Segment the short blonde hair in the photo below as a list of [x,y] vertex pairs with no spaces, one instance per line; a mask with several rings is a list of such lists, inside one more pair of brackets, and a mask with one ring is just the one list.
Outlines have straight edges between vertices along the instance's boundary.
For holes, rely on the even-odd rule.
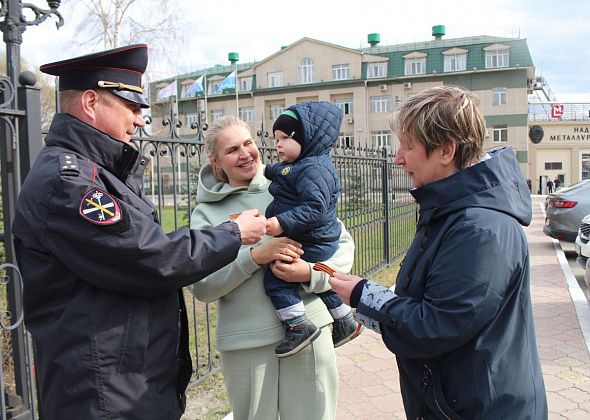
[[418,142],[424,147],[428,157],[438,147],[444,144],[453,143],[457,145],[454,161],[458,169],[463,169],[477,162],[483,154],[483,143],[486,131],[485,120],[478,108],[479,100],[475,94],[459,87],[447,86],[440,86],[425,90],[403,102],[394,112],[390,121],[391,127],[398,137],[404,136],[411,142]]
[[241,126],[245,128],[250,132],[250,125],[237,117],[230,115],[225,115],[213,121],[209,126],[205,134],[205,150],[210,163],[212,164],[216,177],[221,181],[228,182],[228,176],[219,168],[213,164],[212,160],[217,158],[217,140],[221,131],[222,131],[226,128],[233,126]]

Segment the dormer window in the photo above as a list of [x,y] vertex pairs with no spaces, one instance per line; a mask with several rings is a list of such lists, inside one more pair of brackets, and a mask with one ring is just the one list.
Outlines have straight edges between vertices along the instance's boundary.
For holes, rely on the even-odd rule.
[[484,48],[484,51],[486,51],[486,68],[498,68],[509,67],[509,51],[510,47],[506,45],[499,44],[495,44]]
[[405,75],[417,75],[426,73],[426,61],[427,53],[414,52],[404,55],[403,57],[405,61]]
[[443,52],[444,60],[444,72],[464,71],[466,70],[467,56],[467,50],[459,48],[453,48]]

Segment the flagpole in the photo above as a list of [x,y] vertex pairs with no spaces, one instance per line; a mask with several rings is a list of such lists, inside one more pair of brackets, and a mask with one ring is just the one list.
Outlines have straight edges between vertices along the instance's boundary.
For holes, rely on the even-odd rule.
[[208,88],[207,77],[206,72],[206,68],[203,72],[204,80],[203,78],[204,90],[205,112],[205,124],[207,124],[208,118],[208,106],[207,102]]
[[239,61],[239,53],[235,52],[232,52],[228,53],[228,59],[235,68],[235,88],[236,110],[236,117],[240,118],[239,113],[238,92],[238,80],[237,65],[237,61]]

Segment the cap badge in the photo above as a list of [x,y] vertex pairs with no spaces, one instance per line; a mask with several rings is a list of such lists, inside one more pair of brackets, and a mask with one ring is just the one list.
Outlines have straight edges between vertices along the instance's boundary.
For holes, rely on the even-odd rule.
[[120,205],[114,197],[106,192],[96,188],[94,188],[86,193],[80,202],[79,213],[83,218],[95,224],[103,226],[116,224],[122,220],[122,215]]

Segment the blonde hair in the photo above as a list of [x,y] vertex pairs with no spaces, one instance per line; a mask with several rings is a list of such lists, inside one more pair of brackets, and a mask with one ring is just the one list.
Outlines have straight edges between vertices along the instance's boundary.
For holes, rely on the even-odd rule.
[[444,144],[453,143],[457,145],[454,161],[458,169],[463,169],[477,162],[483,154],[483,143],[486,131],[485,120],[478,108],[479,100],[475,94],[459,87],[447,86],[440,86],[425,90],[403,102],[395,111],[390,122],[391,127],[398,137],[404,136],[411,142],[418,142],[425,148],[427,157],[438,147]]
[[250,132],[250,125],[237,117],[230,115],[225,115],[213,121],[209,126],[205,134],[205,150],[208,158],[214,170],[216,177],[221,181],[228,182],[228,178],[224,171],[212,162],[217,158],[217,140],[221,131],[222,131],[226,128],[233,126],[241,126],[245,128]]

